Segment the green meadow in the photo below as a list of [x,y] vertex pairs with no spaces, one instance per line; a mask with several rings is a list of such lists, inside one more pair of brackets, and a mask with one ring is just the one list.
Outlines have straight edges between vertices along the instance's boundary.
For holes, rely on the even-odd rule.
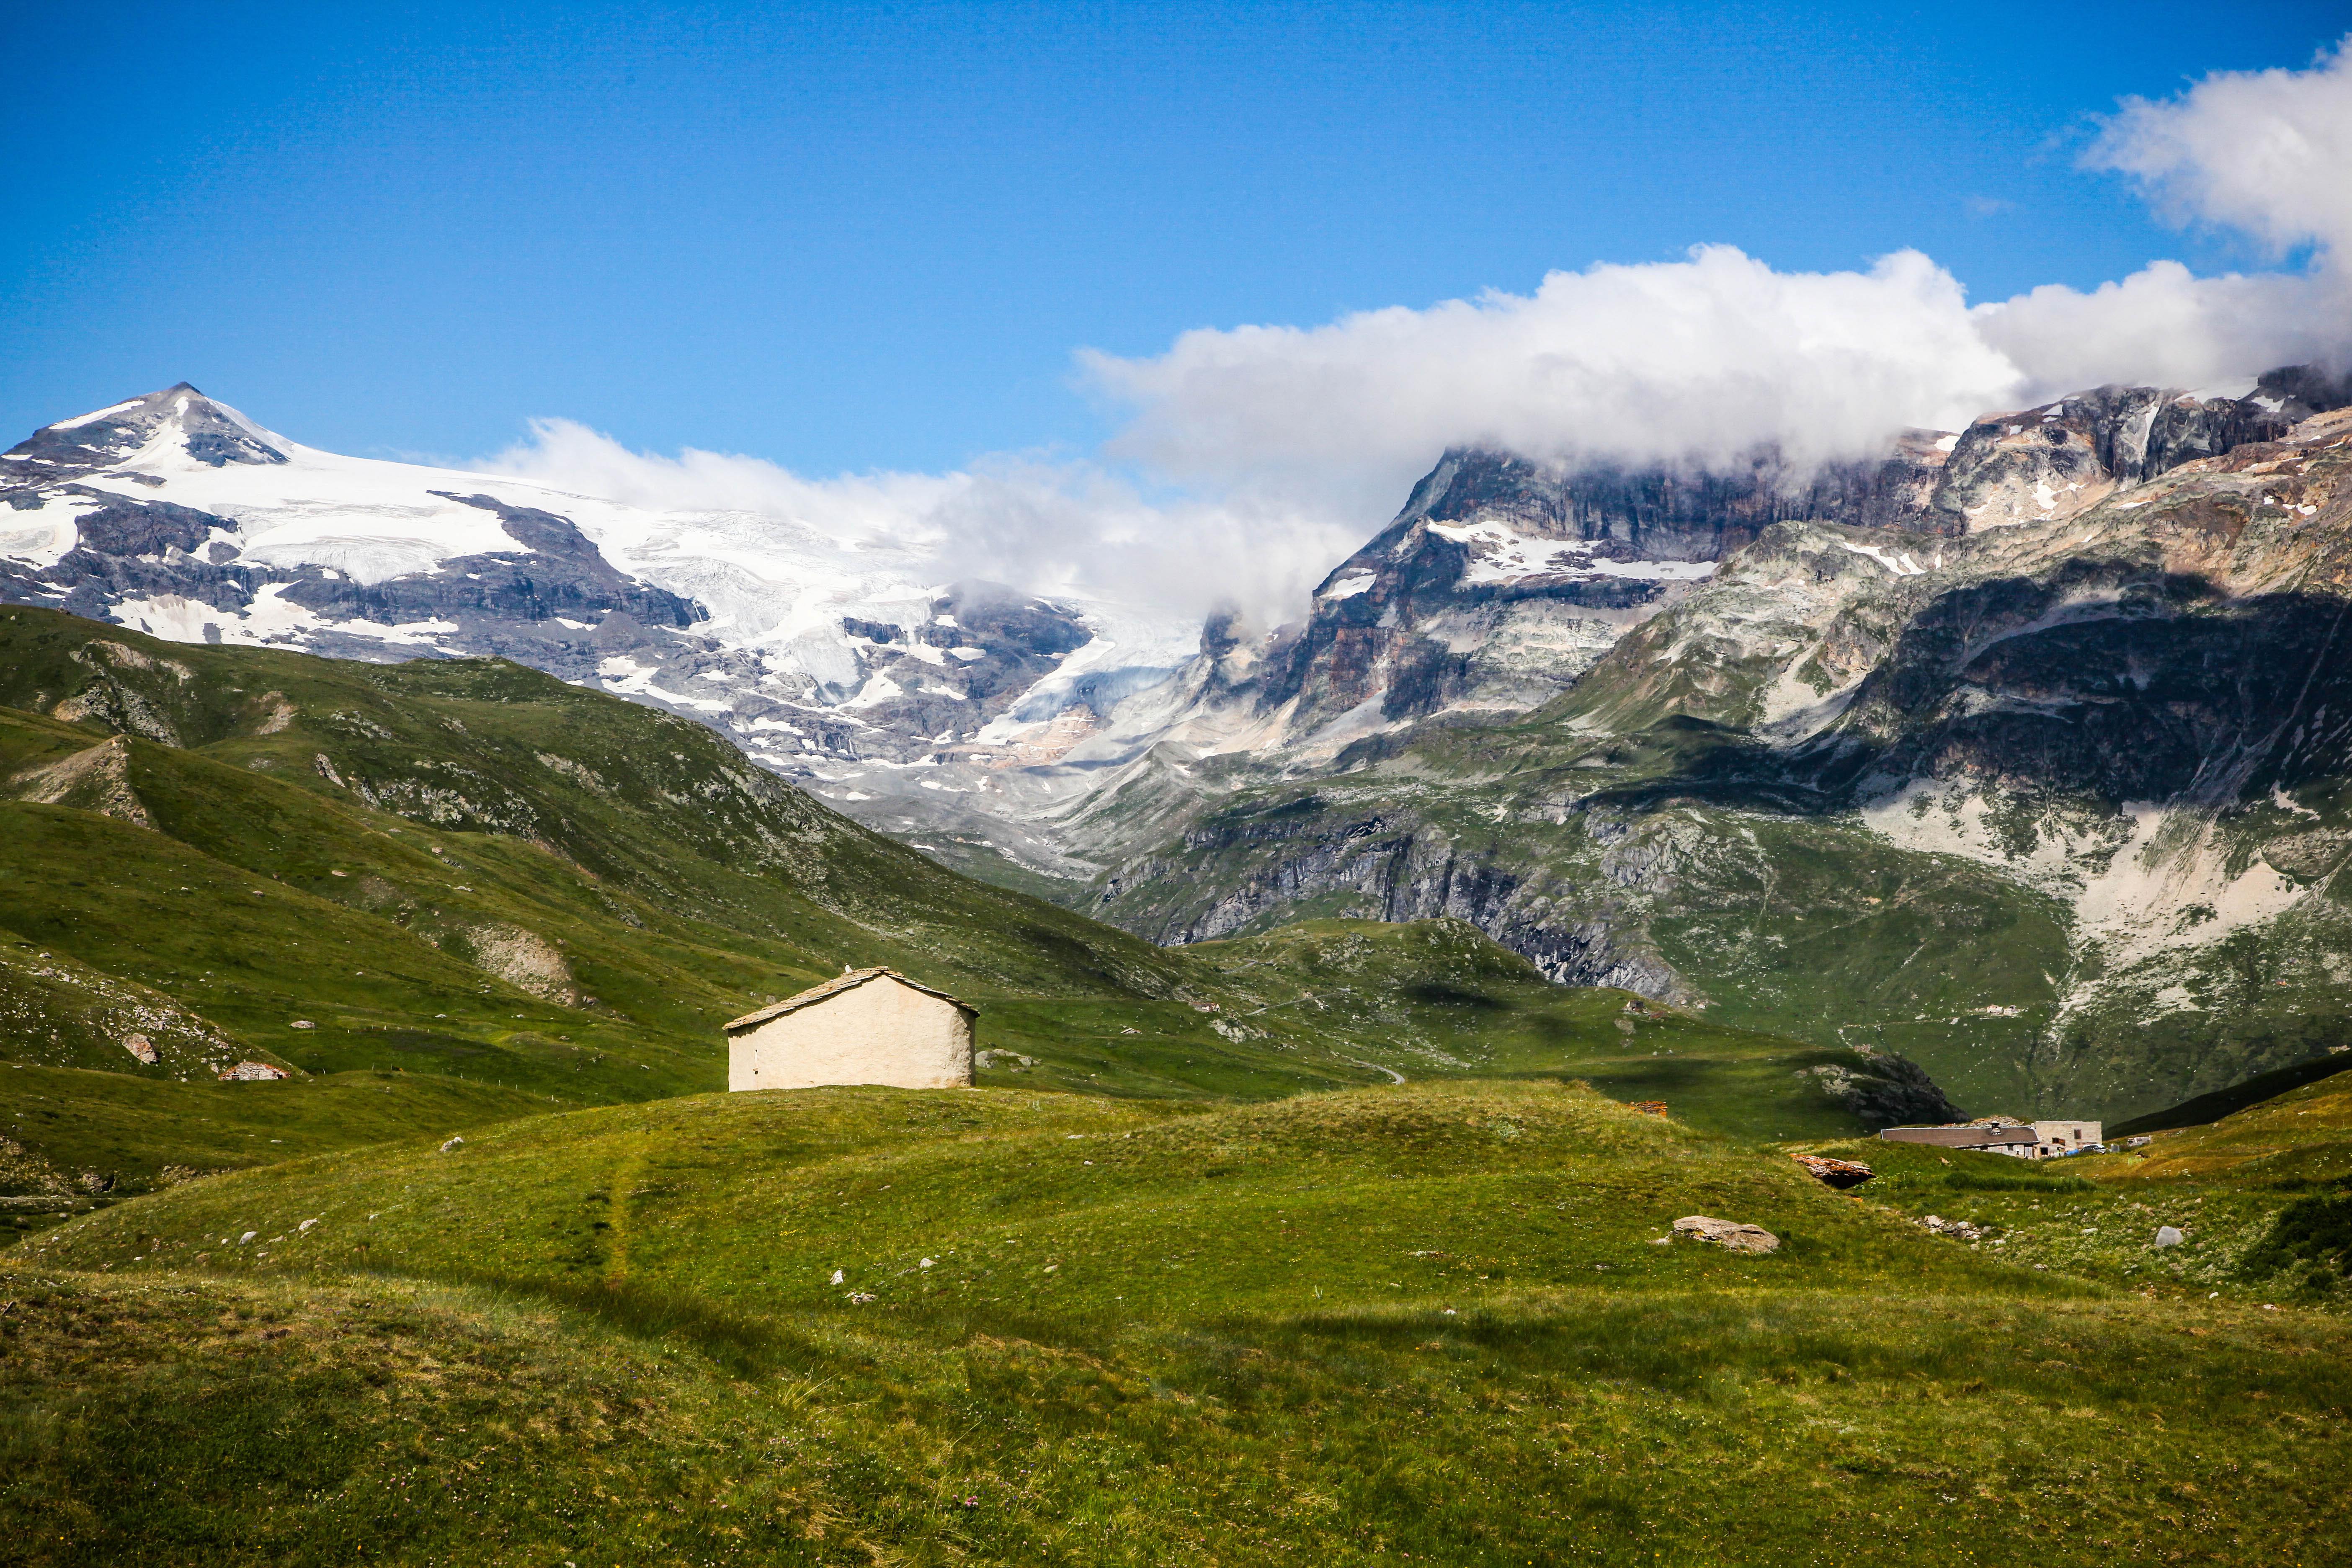
[[[7,1532],[18,1561],[625,1563],[1637,1563],[1981,1561],[2022,1533],[2042,1561],[2334,1562],[2346,1534],[2347,1325],[2336,1316],[2121,1285],[1931,1237],[1896,1205],[1830,1192],[1779,1152],[1640,1113],[1574,1085],[1468,1083],[1365,1089],[1233,1107],[1020,1092],[844,1089],[694,1097],[520,1119],[444,1151],[431,1139],[328,1153],[187,1183],[20,1242],[6,1272]],[[1662,1237],[1694,1212],[1766,1225],[1782,1244],[1763,1257]]]

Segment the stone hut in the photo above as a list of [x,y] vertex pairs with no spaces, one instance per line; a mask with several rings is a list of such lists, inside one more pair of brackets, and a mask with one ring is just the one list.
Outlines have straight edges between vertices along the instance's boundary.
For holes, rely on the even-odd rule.
[[973,1085],[973,1023],[977,1010],[950,995],[881,966],[852,972],[727,1024],[730,1090],[804,1088],[824,1085],[878,1085],[910,1088],[968,1088]]
[[2078,1119],[2062,1121],[2038,1121],[2032,1124],[2040,1140],[2033,1152],[2034,1158],[2052,1158],[2103,1149],[2103,1122]]

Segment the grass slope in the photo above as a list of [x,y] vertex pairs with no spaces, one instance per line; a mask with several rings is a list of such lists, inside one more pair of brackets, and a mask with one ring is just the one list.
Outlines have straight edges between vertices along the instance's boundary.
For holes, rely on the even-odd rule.
[[[2184,1290],[2239,1301],[2352,1307],[2352,1235],[2335,1235],[2334,1215],[2352,1213],[2352,1078],[2334,1074],[2205,1125],[2162,1132],[2139,1150],[2032,1165],[2003,1157],[1870,1141],[1815,1144],[1821,1152],[1865,1161],[1880,1173],[1864,1191],[1874,1200],[1908,1212],[1994,1227],[1996,1237],[1977,1245],[2011,1261],[2127,1286]],[[2159,1247],[2157,1232],[2168,1225],[2184,1233],[2178,1246]]]
[[[1927,1237],[1895,1211],[1821,1188],[1786,1161],[1565,1086],[1415,1085],[1222,1108],[1011,1092],[798,1091],[598,1108],[510,1123],[446,1154],[422,1142],[213,1177],[86,1217],[16,1249],[0,1329],[0,1510],[17,1562],[331,1563],[1952,1563],[2022,1538],[2039,1561],[2327,1562],[2345,1535],[2346,1329],[2331,1318],[2128,1294]],[[1652,1239],[1691,1211],[1768,1224],[1786,1239],[1769,1258]]]
[[2286,1092],[2352,1068],[2352,1054],[2337,1053],[2257,1075],[2228,1089],[2199,1096],[2170,1108],[2107,1128],[2109,1139],[2206,1125]]
[[[854,964],[890,963],[979,1004],[985,1080],[1151,1098],[1262,1097],[1437,1072],[1583,1072],[1686,1103],[1701,1121],[1769,1134],[1847,1131],[1854,1116],[1798,1071],[1822,1064],[1804,1048],[1668,1015],[1628,1021],[1616,994],[1567,994],[1463,926],[1323,930],[1202,953],[1171,952],[1025,896],[974,883],[840,817],[760,771],[699,725],[494,660],[363,666],[263,650],[175,646],[72,616],[19,608],[0,617],[1,718],[0,834],[0,1059],[64,1070],[0,1112],[51,1163],[142,1183],[171,1164],[204,1167],[316,1144],[322,1124],[285,1085],[213,1084],[215,1069],[240,1058],[286,1063],[309,1078],[363,1073],[436,1081],[417,1110],[452,1131],[544,1105],[638,1100],[715,1089],[723,1079],[722,1021]],[[124,1079],[181,1086],[200,1113],[151,1116]],[[352,1115],[344,1142],[362,1144],[422,1123]],[[135,1033],[158,1053],[150,1066],[124,1048]],[[242,1130],[224,1144],[205,1117]]]

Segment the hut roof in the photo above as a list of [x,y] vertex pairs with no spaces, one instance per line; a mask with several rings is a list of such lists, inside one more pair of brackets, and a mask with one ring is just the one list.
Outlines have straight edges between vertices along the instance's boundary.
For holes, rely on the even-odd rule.
[[976,1008],[948,993],[923,984],[887,967],[877,966],[850,972],[792,996],[730,1021],[722,1026],[727,1034],[751,1027],[815,1004],[884,976],[917,991],[944,1000],[967,1014],[977,1015]]
[[1893,1127],[1882,1130],[1877,1136],[1884,1141],[1916,1142],[1952,1148],[1990,1148],[2041,1142],[2041,1135],[2031,1126],[2007,1124],[1993,1126],[1975,1124],[1952,1125]]

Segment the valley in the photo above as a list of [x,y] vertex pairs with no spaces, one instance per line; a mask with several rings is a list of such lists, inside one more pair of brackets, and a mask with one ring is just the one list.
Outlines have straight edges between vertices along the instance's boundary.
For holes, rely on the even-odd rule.
[[[0,1005],[11,1093],[3,1132],[72,1177],[143,1185],[171,1165],[197,1171],[310,1147],[337,1121],[355,1144],[437,1118],[449,1132],[527,1110],[709,1090],[724,1082],[719,1023],[847,968],[885,963],[955,988],[982,1007],[983,1081],[1149,1098],[1265,1097],[1408,1077],[1538,1074],[1624,1084],[1626,1099],[1696,1078],[1685,1107],[1723,1129],[1814,1134],[1936,1103],[1933,1089],[1877,1068],[1859,1053],[1726,1026],[1620,994],[1561,989],[1465,924],[1313,926],[1193,950],[1166,950],[1031,898],[968,880],[836,815],[755,767],[706,727],[499,660],[372,665],[266,650],[174,646],[53,611],[0,609]],[[283,1066],[289,1082],[218,1084],[215,1075],[244,1059]],[[223,1097],[236,1109],[180,1130],[166,1109]]]

